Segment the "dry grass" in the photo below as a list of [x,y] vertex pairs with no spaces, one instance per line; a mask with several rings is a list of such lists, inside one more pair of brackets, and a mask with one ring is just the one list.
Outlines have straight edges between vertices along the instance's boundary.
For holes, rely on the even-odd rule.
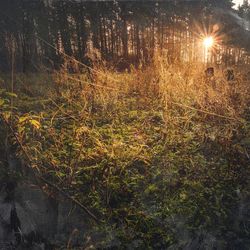
[[[82,74],[70,74],[64,69],[51,75],[47,73],[36,74],[25,76],[22,75],[17,77],[16,86],[17,93],[25,93],[36,96],[55,99],[58,97],[62,97],[69,102],[74,102],[81,98],[83,107],[95,106],[99,107],[103,110],[111,109],[122,103],[126,106],[126,99],[134,97],[141,103],[149,106],[152,100],[158,100],[164,107],[164,116],[169,122],[173,109],[179,108],[183,109],[181,120],[185,118],[184,113],[188,113],[189,107],[196,109],[200,117],[207,117],[208,113],[213,113],[231,118],[238,119],[247,107],[247,101],[249,98],[249,82],[243,79],[243,72],[236,68],[237,75],[236,81],[232,83],[226,81],[223,75],[223,70],[218,68],[213,79],[206,79],[204,75],[205,66],[197,63],[182,63],[170,65],[161,56],[156,56],[152,64],[146,68],[142,69],[135,69],[131,66],[131,72],[118,73],[99,65],[94,67],[92,73]],[[216,117],[210,114],[209,119]]]
[[[159,216],[164,218],[173,217],[177,214],[188,216],[192,226],[196,226],[196,211],[200,212],[197,218],[207,225],[211,225],[213,218],[217,227],[217,221],[231,209],[220,197],[235,197],[235,191],[247,175],[236,168],[244,166],[247,157],[246,146],[240,142],[246,132],[244,117],[249,99],[249,82],[242,77],[243,72],[237,73],[237,80],[233,84],[225,81],[222,70],[217,69],[214,79],[205,79],[204,74],[205,66],[197,64],[180,64],[168,65],[164,58],[156,57],[150,67],[137,69],[131,68],[131,72],[118,73],[96,65],[92,74],[70,74],[64,70],[55,73],[18,77],[26,84],[18,86],[16,130],[19,138],[32,160],[32,167],[38,170],[39,174],[47,176],[62,189],[68,191],[78,200],[99,213],[101,217],[119,221],[124,242],[130,242],[141,229],[144,234],[146,225],[149,236],[154,244],[153,234],[161,228],[164,236],[167,229],[158,224]],[[133,232],[132,237],[127,228]],[[219,207],[216,201],[221,201]],[[46,98],[47,102],[40,102]],[[221,227],[225,228],[222,221]],[[170,238],[175,237],[170,233]]]

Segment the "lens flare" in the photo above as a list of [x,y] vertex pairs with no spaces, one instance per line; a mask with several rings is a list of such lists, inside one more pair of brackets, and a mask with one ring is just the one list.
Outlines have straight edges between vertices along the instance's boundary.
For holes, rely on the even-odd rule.
[[213,46],[214,42],[213,36],[212,38],[211,36],[209,37],[204,38],[203,43],[206,48],[209,48]]

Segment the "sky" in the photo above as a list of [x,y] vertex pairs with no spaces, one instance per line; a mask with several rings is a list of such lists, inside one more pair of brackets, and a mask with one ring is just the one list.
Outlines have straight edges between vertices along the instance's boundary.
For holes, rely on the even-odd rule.
[[232,1],[236,4],[235,7],[237,8],[239,4],[242,4],[243,2],[243,0],[234,0]]

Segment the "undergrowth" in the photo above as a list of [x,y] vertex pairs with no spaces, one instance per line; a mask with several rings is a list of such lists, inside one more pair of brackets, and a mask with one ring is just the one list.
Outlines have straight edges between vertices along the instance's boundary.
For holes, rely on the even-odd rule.
[[[48,180],[92,211],[100,221],[89,234],[96,232],[104,232],[103,237],[99,242],[88,241],[96,248],[167,249],[185,248],[193,239],[219,239],[219,244],[225,248],[245,246],[243,242],[249,238],[250,226],[248,217],[243,225],[237,219],[238,205],[242,198],[249,195],[249,184],[248,180],[249,168],[249,84],[240,74],[235,82],[227,82],[219,69],[215,77],[208,79],[203,76],[203,66],[195,65],[169,65],[159,56],[149,68],[131,69],[131,73],[117,73],[100,67],[90,75],[69,74],[63,70],[50,75],[18,76],[16,88],[18,97],[3,97],[7,92],[1,91],[1,114],[7,124],[11,124],[19,141],[17,153],[20,158],[27,160],[26,153],[31,160],[28,165],[36,174]],[[58,197],[54,189],[45,184],[43,189],[50,195]],[[10,133],[9,137],[12,144],[17,142]],[[14,108],[10,107],[10,98],[14,98]]]

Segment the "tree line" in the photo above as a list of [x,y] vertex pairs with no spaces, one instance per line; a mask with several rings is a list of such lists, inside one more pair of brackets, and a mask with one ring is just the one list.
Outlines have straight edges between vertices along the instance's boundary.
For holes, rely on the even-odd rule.
[[250,8],[246,0],[237,12],[232,9],[232,0],[170,1],[94,1],[72,0],[16,0],[14,1],[1,1],[0,6],[0,71],[8,71],[13,67],[18,71],[27,72],[37,70],[38,66],[42,65],[56,69],[60,68],[65,62],[65,56],[74,58],[88,65],[90,55],[101,58],[119,68],[124,68],[131,64],[137,65],[141,63],[147,64],[151,61],[155,53],[163,53],[170,63],[177,60],[192,61],[202,60],[202,44],[200,43],[202,36],[212,34],[219,37],[220,43],[213,52],[212,61],[221,63],[225,61],[229,63],[249,63],[249,57],[247,52],[250,48],[246,38],[249,38],[248,30],[242,20],[250,20]]

